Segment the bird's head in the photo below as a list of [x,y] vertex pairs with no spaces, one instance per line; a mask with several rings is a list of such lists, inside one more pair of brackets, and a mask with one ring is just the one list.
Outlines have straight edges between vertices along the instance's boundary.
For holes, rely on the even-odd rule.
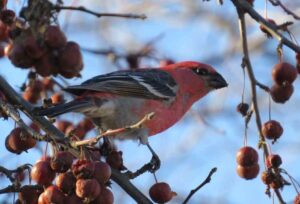
[[211,66],[207,64],[191,61],[184,61],[186,62],[181,62],[169,65],[165,68],[170,69],[177,69],[190,72],[188,75],[190,80],[200,81],[202,85],[202,83],[206,86],[208,90],[211,90],[223,88],[228,86],[228,85],[224,78]]

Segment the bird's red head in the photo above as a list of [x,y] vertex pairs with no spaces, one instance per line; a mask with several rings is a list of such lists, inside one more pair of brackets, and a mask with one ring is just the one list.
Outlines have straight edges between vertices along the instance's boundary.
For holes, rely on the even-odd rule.
[[[193,80],[193,78],[197,79],[202,81],[209,90],[222,88],[227,86],[228,85],[224,78],[211,66],[207,64],[191,61],[183,61],[185,62],[181,62],[169,65],[164,68],[165,69],[169,71],[173,70],[177,70],[176,72],[178,73],[176,78],[178,78],[177,80],[183,76],[189,76],[190,80]],[[187,72],[187,71],[191,73],[188,75],[184,74],[184,75],[179,73]]]

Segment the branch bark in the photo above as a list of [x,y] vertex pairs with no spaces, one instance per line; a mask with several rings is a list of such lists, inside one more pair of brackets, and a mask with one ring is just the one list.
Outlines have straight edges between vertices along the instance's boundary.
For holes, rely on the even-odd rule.
[[[43,117],[37,116],[33,114],[34,107],[29,103],[22,98],[7,82],[1,75],[0,77],[0,91],[3,92],[8,102],[17,107],[29,117],[33,121],[49,135],[55,142],[59,144],[74,155],[78,157],[80,156],[79,150],[72,147],[68,138],[51,123],[47,119]],[[138,203],[144,203],[146,204],[153,203],[142,193],[131,183],[126,175],[121,173],[116,170],[112,170],[112,174],[111,179],[114,181],[125,191]]]

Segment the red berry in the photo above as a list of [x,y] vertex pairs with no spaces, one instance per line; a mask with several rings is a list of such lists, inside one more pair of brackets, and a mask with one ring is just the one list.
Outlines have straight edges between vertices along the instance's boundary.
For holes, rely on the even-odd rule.
[[44,191],[43,195],[44,193],[44,199],[45,203],[50,204],[54,204],[52,203],[59,204],[64,204],[65,202],[64,203],[65,198],[64,194],[56,187],[58,186],[50,186]]
[[51,97],[51,99],[52,103],[56,105],[57,104],[64,103],[64,96],[60,93],[54,93]]
[[31,172],[31,176],[32,180],[33,180],[37,183],[41,185],[43,185],[47,186],[51,184],[55,177],[55,172],[51,169],[49,160],[48,162],[47,160],[44,161],[40,161],[36,163],[35,164],[32,169]]
[[9,0],[0,0],[0,10],[4,9],[5,7],[6,9],[7,1]]
[[112,168],[120,170],[123,169],[124,165],[123,167],[123,163],[122,152],[120,151],[115,151],[115,150],[110,153],[109,154],[106,159],[106,161]]
[[299,194],[295,197],[294,202],[294,204],[300,204],[300,194]]
[[272,155],[268,155],[268,157],[267,157],[265,162],[266,162],[267,169],[268,168],[272,168],[270,167],[277,168],[282,164],[282,160],[280,156],[276,154],[270,154]]
[[34,63],[34,67],[37,73],[43,77],[46,77],[51,75],[57,73],[57,67],[55,65],[54,61],[53,56],[52,56],[48,53],[42,56]]
[[75,137],[76,137],[76,138],[81,140],[82,139],[85,137],[86,133],[86,131],[84,129],[77,126],[76,127],[70,126],[66,129],[65,133],[66,135],[72,137],[70,138]]
[[271,172],[267,171],[263,171],[261,175],[261,180],[262,180],[264,184],[269,185],[272,183],[275,177],[274,176]]
[[24,48],[27,55],[33,59],[38,59],[42,57],[45,53],[45,50],[40,46],[35,37],[31,34],[27,34],[27,35],[23,40]]
[[55,156],[52,158],[50,163],[51,167],[55,172],[62,173],[67,171],[72,166],[73,160],[73,155],[71,153],[67,152],[64,152],[60,151],[62,152],[57,152]]
[[83,199],[87,201],[88,202],[95,200],[100,194],[101,190],[101,188],[97,180],[93,179],[78,179],[76,183],[76,194],[78,197]]
[[262,128],[262,132],[263,136],[267,138],[268,139],[277,140],[283,133],[283,129],[281,125],[278,121],[272,120],[270,120],[263,124]]
[[[266,34],[267,36],[267,37],[271,38],[272,36],[266,28],[262,25],[260,25],[260,30]],[[277,26],[276,22],[272,19],[266,18],[268,19],[264,19],[271,24],[274,24],[272,25]]]
[[62,120],[60,121],[58,121],[55,125],[61,132],[65,133],[67,129],[69,126],[73,126],[73,125],[70,121]]
[[289,99],[293,93],[294,92],[294,88],[292,84],[286,84],[282,86],[275,84],[271,87],[270,92],[271,96],[274,102],[279,103],[284,103],[289,100]]
[[42,82],[44,86],[45,90],[53,91],[54,85],[54,81],[50,78],[43,78]]
[[73,174],[72,172],[65,172],[67,173],[62,173],[57,176],[56,181],[56,185],[60,190],[66,194],[70,195],[76,191],[74,191],[75,189],[76,179]]
[[[70,204],[68,203],[73,204],[84,204],[82,200],[75,194],[74,194],[70,196],[68,196],[66,197],[65,202],[66,204]],[[98,202],[97,204],[99,204]],[[103,204],[105,204],[104,202]]]
[[258,155],[257,151],[254,148],[247,146],[243,147],[238,151],[238,152],[236,156],[236,160],[239,165],[244,166],[252,166],[258,162]]
[[237,171],[238,175],[242,178],[247,179],[247,180],[256,178],[259,172],[259,166],[257,163],[251,166],[244,166],[238,165],[237,167]]
[[95,167],[93,162],[92,161],[84,160],[77,160],[72,166],[72,171],[75,177],[78,179],[85,178],[83,179],[92,178],[93,176]]
[[241,113],[242,116],[246,116],[249,108],[249,105],[246,103],[240,103],[237,107],[237,112]]
[[297,71],[294,66],[288,63],[284,62],[279,62],[281,63],[276,64],[273,69],[272,72],[272,77],[275,83],[279,85],[284,85],[287,83],[292,84],[295,80],[297,76]]
[[26,186],[22,186],[19,193],[18,192],[18,197],[22,204],[23,203],[37,203],[38,201],[39,196],[42,192],[42,189],[39,189],[34,186],[24,185]]
[[94,124],[93,123],[90,119],[86,118],[84,118],[77,126],[83,129],[87,132],[93,129],[94,128]]
[[29,57],[26,53],[24,46],[17,43],[14,43],[11,49],[9,50],[8,57],[14,66],[21,68],[27,69],[28,68],[32,67],[34,63],[33,59]]
[[79,45],[77,43],[73,42],[68,42],[65,47],[61,50],[58,57],[59,73],[63,76],[67,78],[72,78],[79,75],[79,72],[82,70],[83,66],[82,57]]
[[10,152],[18,154],[31,148],[35,146],[36,144],[36,140],[33,139],[26,131],[21,128],[16,128],[11,131],[11,132],[7,137],[5,143],[6,147]]
[[114,202],[114,198],[113,194],[109,189],[105,187],[101,187],[101,191],[100,195],[90,204],[113,204]]
[[157,203],[165,203],[171,200],[174,194],[173,193],[171,190],[170,186],[166,183],[164,182],[160,182],[155,184],[150,188],[149,193],[149,194],[152,200]]
[[52,48],[61,48],[66,45],[67,41],[66,42],[66,37],[62,31],[61,31],[59,27],[54,25],[49,25],[51,26],[48,26],[44,34],[44,40],[47,45]]
[[111,174],[111,170],[110,166],[107,163],[99,161],[97,162],[95,162],[94,165],[95,166],[94,177],[100,184],[104,184],[108,182],[110,178]]
[[5,9],[6,10],[2,10],[0,14],[0,18],[3,23],[7,25],[12,25],[10,24],[14,23],[15,19],[16,16],[14,11],[13,10]]

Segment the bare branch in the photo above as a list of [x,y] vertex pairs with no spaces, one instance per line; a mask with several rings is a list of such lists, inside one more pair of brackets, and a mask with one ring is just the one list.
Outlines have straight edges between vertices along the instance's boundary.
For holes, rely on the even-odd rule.
[[191,197],[200,189],[205,185],[209,183],[211,180],[212,175],[217,171],[217,168],[215,167],[211,169],[206,179],[198,186],[195,189],[191,190],[191,191],[187,197],[183,202],[183,204],[187,204]]
[[135,14],[125,14],[107,13],[98,13],[91,10],[84,8],[86,7],[81,6],[77,7],[67,6],[60,6],[56,5],[52,7],[58,12],[62,10],[72,10],[81,11],[95,16],[99,18],[102,17],[113,17],[128,18],[137,19],[141,19],[143,20],[147,18],[146,15],[142,14],[141,15]]
[[300,20],[300,16],[297,15],[289,9],[283,4],[282,3],[280,0],[269,0],[270,3],[274,6],[280,6],[287,14],[292,16],[294,19],[299,20]]
[[[239,5],[234,3],[237,9],[237,12],[239,17],[240,35],[242,42],[244,56],[243,59],[243,66],[244,64],[247,71],[250,82],[252,99],[253,111],[255,115],[257,128],[259,132],[260,144],[261,144],[263,148],[264,154],[266,157],[270,154],[266,143],[262,133],[262,124],[257,100],[256,85],[258,85],[252,66],[249,55],[247,37],[246,25],[245,20],[245,12]],[[285,203],[278,189],[274,189],[279,201],[281,204]],[[236,0],[232,0],[232,2],[236,2],[240,0],[234,1]]]
[[277,26],[276,26],[271,23],[270,23],[253,9],[251,5],[244,0],[232,0],[232,3],[238,8],[242,11],[249,14],[253,19],[262,25],[263,25],[266,30],[281,43],[298,53],[300,53],[300,47],[285,37],[277,30]]

